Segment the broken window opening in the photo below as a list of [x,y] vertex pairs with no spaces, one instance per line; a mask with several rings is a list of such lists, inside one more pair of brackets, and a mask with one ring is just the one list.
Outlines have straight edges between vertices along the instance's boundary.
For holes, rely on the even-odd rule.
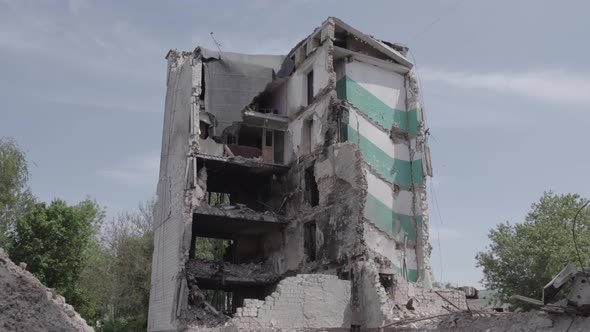
[[231,204],[231,200],[230,195],[229,193],[215,192],[206,192],[203,199],[209,206],[226,206]]
[[203,63],[201,66],[201,88],[200,92],[199,97],[200,100],[204,101],[205,97],[205,88],[206,90],[205,81],[205,67]]
[[275,96],[268,92],[263,93],[255,99],[256,103],[252,106],[252,110],[260,113],[271,114],[280,114],[278,107],[283,105],[276,105]]
[[203,121],[200,121],[199,124],[199,137],[202,139],[207,139],[209,136],[209,124]]
[[314,97],[314,93],[313,78],[314,80],[313,70],[311,70],[307,75],[307,84],[306,82],[307,90],[307,105],[311,105],[313,102]]
[[244,126],[246,125],[240,125],[237,136],[237,144],[231,144],[230,145],[228,141],[228,146],[233,154],[236,156],[240,156],[248,159],[259,158],[262,156],[263,138],[263,128]]
[[316,225],[315,221],[311,221],[304,224],[304,252],[308,259],[308,261],[316,261]]
[[234,254],[233,252],[235,247],[233,240],[202,237],[195,236],[192,240],[191,251],[188,256],[192,259],[200,259],[208,261],[219,261],[232,262]]
[[273,146],[273,139],[272,130],[266,130],[266,134],[265,143],[266,146]]
[[205,300],[206,301],[213,306],[216,310],[228,315],[235,313],[233,304],[234,294],[232,291],[218,290],[206,289],[202,290]]
[[238,145],[242,146],[246,146],[260,149],[262,144],[262,138],[263,132],[262,128],[245,126],[246,125],[241,125],[239,129],[238,138]]
[[389,293],[392,291],[393,287],[393,275],[389,274],[379,274],[379,279],[380,283],[384,288],[387,293]]
[[310,204],[313,207],[319,205],[319,192],[316,180],[314,174],[314,165],[305,170],[305,175],[304,173],[305,181],[305,192],[304,194],[306,202]]
[[347,41],[348,35],[346,31],[335,31],[334,38],[335,38],[334,42],[334,46],[340,47],[343,48],[347,48]]
[[272,174],[255,174],[251,172],[240,172],[248,169],[244,168],[230,170],[223,168],[215,169],[207,168],[207,190],[202,201],[202,205],[207,205],[213,207],[226,207],[230,205],[237,210],[242,210],[246,208],[259,212],[272,211],[277,211],[279,205],[282,199],[282,193],[279,188],[275,185],[273,190],[273,183],[277,181]]

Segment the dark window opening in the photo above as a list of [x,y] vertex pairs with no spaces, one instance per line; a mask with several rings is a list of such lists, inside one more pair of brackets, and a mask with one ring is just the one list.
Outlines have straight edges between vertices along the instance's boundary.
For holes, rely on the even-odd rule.
[[[210,168],[207,169],[207,191],[202,200],[202,205],[208,205],[214,207],[222,207],[230,205],[240,208],[241,205],[258,212],[271,211],[277,211],[282,199],[280,187],[272,184],[282,178],[278,177],[273,179],[272,174],[256,174],[241,168],[234,172],[230,172],[223,167],[218,169]],[[242,152],[241,146],[233,145],[232,152],[236,155],[241,155],[235,152]],[[273,192],[278,195],[274,196]]]
[[304,251],[309,261],[316,261],[316,223],[313,221],[304,224]]
[[254,103],[251,107],[251,110],[262,113],[271,114],[279,114],[279,110],[278,107],[281,107],[280,102],[277,101],[278,96],[276,94],[281,92],[263,92],[258,96],[254,98]]
[[345,31],[340,32],[336,31],[335,34],[334,46],[340,47],[343,48],[347,48],[347,32]]
[[240,156],[246,158],[258,158],[262,156],[263,134],[262,128],[243,126],[242,124],[238,131],[237,140],[237,144],[228,143],[228,147],[235,156]]
[[337,269],[337,275],[339,279],[344,280],[351,280],[351,271],[350,271],[345,267],[341,267]]
[[266,133],[265,141],[265,145],[270,147],[271,146],[273,145],[273,131],[271,130],[267,130]]
[[351,325],[351,332],[360,332],[361,330],[361,326],[359,325]]
[[199,137],[202,139],[207,139],[209,136],[209,124],[203,121],[200,121],[199,124]]
[[313,207],[319,205],[319,192],[315,178],[314,173],[314,166],[305,169],[305,194],[304,192],[305,200]]
[[390,292],[393,287],[393,276],[390,274],[379,274],[379,280],[381,284],[387,292]]
[[238,145],[252,147],[260,149],[262,144],[262,128],[244,126],[240,126],[238,137]]
[[274,133],[274,163],[278,164],[282,164],[284,161],[284,132],[275,130]]
[[309,105],[313,103],[314,94],[313,79],[314,79],[313,70],[307,74],[307,105]]

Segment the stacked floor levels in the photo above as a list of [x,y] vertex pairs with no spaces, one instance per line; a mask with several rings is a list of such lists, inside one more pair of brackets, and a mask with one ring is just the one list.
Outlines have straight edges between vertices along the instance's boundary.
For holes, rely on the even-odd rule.
[[[167,88],[161,161],[155,213],[155,233],[149,320],[149,331],[210,330],[223,325],[245,330],[286,329],[366,329],[379,327],[408,310],[438,312],[443,307],[440,296],[432,296],[428,246],[426,179],[432,172],[416,78],[406,57],[407,48],[368,36],[336,18],[330,18],[286,55],[252,55],[215,51],[199,47],[191,52],[169,51]],[[462,307],[461,297],[454,293],[445,297]]]

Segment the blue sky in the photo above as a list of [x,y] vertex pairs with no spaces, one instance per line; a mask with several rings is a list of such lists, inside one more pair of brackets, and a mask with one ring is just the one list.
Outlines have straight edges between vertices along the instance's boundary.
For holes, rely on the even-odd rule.
[[165,54],[170,47],[190,51],[197,45],[214,48],[209,34],[212,30],[225,51],[284,54],[329,16],[336,16],[370,35],[409,46],[417,64],[431,137],[435,176],[429,189],[431,200],[432,260],[436,278],[462,285],[477,285],[482,272],[475,268],[475,254],[486,247],[488,230],[501,221],[521,221],[532,203],[546,190],[577,192],[590,198],[587,145],[590,122],[590,55],[588,14],[590,4],[583,1],[314,1],[308,0],[200,1],[44,1],[0,0],[0,136],[14,137],[27,153],[31,164],[31,186],[38,198],[48,201],[59,196],[74,204],[89,195],[107,208],[111,216],[124,209],[131,209],[154,195],[158,172],[165,88]]

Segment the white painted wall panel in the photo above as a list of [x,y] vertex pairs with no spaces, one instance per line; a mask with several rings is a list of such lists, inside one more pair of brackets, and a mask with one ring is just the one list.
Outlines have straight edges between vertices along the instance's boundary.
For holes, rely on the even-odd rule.
[[393,71],[385,70],[379,67],[357,61],[354,61],[345,65],[346,75],[353,80],[358,83],[387,105],[392,108],[400,110],[406,110],[405,99],[405,83],[403,75]]
[[[380,149],[389,155],[390,157],[402,160],[409,161],[410,159],[409,146],[403,143],[394,144],[387,133],[377,128],[356,111],[354,108],[351,107],[349,117],[349,125],[356,131],[360,132],[361,135],[366,138]],[[421,159],[421,153],[414,153],[413,160]],[[415,138],[411,138],[410,144],[415,145]]]

